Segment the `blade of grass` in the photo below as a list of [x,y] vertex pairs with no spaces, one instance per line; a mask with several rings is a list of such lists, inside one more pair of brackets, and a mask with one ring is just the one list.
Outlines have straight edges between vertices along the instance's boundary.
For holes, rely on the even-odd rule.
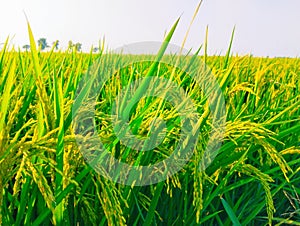
[[221,201],[225,210],[226,211],[234,226],[241,226],[241,225],[236,215],[231,207],[226,201],[224,198],[221,198]]

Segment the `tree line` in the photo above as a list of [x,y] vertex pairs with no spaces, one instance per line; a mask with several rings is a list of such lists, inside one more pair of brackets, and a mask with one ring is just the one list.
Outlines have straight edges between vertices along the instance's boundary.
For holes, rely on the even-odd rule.
[[[47,39],[45,38],[40,38],[38,41],[38,46],[41,50],[45,50],[45,49],[50,47],[47,42]],[[70,40],[68,43],[68,49],[71,49],[75,47],[75,48],[79,53],[82,49],[82,44],[78,42],[76,43],[74,43]],[[57,40],[52,43],[52,44],[57,51],[59,47],[59,40]],[[27,44],[22,47],[22,48],[27,51],[30,49],[30,45]],[[95,47],[94,49],[93,47],[93,52],[98,52],[99,50],[99,48]]]

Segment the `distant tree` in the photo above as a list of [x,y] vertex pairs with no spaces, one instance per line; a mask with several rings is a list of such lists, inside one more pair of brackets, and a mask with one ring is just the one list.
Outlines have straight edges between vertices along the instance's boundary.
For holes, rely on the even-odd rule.
[[80,52],[82,48],[82,44],[78,42],[78,43],[75,44],[75,47],[78,52]]
[[68,43],[68,49],[71,49],[74,45],[72,41],[70,40]]
[[59,46],[59,40],[56,40],[56,41],[52,43],[56,50],[58,50]]
[[38,41],[38,45],[40,49],[41,47],[41,50],[43,50],[48,47],[49,47],[47,43],[47,42],[46,38],[40,38]]
[[22,47],[22,48],[26,50],[27,52],[30,48],[30,45],[27,44]]
[[94,54],[95,53],[99,51],[99,48],[98,47],[94,47],[93,50]]

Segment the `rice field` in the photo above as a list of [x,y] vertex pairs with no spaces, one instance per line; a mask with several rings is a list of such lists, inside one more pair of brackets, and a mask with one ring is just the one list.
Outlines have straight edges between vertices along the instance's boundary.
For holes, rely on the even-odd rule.
[[[225,105],[223,137],[215,158],[201,171],[206,146],[212,130],[219,131],[213,125],[214,112],[209,107],[209,100],[201,88],[189,74],[177,68],[160,62],[176,27],[176,23],[165,39],[159,53],[155,56],[114,54],[102,48],[98,54],[80,52],[76,50],[56,51],[54,46],[49,52],[42,52],[37,48],[30,26],[28,27],[31,50],[26,52],[9,48],[7,41],[0,52],[0,208],[0,225],[280,225],[300,225],[300,122],[300,58],[259,58],[250,56],[234,56],[231,52],[231,42],[226,56],[211,56],[194,54],[186,56],[166,55],[166,59],[175,64],[184,58],[182,68],[192,66],[185,63],[199,60],[209,67],[219,85]],[[97,136],[109,154],[120,161],[131,166],[142,166],[153,165],[171,155],[180,141],[182,119],[179,110],[163,98],[144,97],[137,91],[129,98],[138,102],[117,102],[116,111],[128,110],[129,124],[132,135],[144,139],[156,132],[152,129],[151,122],[158,117],[166,121],[165,130],[166,134],[159,144],[147,151],[139,152],[132,146],[125,145],[116,134],[112,116],[113,104],[123,88],[131,90],[130,83],[153,75],[171,81],[184,90],[186,95],[192,99],[199,116],[198,120],[191,120],[190,130],[198,129],[196,144],[192,155],[179,171],[155,183],[137,187],[134,180],[129,183],[117,183],[125,172],[110,164],[110,169],[97,169],[88,161],[96,157],[97,150],[90,152],[90,156],[83,154],[79,147],[80,142],[92,146],[91,132],[94,128],[85,128],[86,134],[77,134],[77,129],[92,118]],[[82,99],[89,99],[88,92],[99,86],[99,80],[87,76],[96,62],[102,62],[114,72],[102,86],[92,108]],[[123,60],[136,62],[119,69],[118,64]],[[104,175],[110,171],[117,172],[115,179]],[[140,93],[150,87],[144,86]],[[200,69],[193,66],[191,71]],[[104,162],[110,160],[102,156]]]

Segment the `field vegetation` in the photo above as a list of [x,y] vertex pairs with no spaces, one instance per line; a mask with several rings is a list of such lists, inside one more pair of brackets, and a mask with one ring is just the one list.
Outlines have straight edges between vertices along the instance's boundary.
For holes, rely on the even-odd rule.
[[[300,58],[259,58],[250,56],[232,56],[230,46],[226,56],[207,56],[204,44],[204,56],[194,55],[208,66],[220,85],[226,104],[226,124],[223,142],[216,157],[205,170],[199,170],[199,166],[211,128],[211,117],[205,96],[190,76],[163,64],[143,63],[143,56],[134,56],[108,53],[102,48],[98,54],[77,52],[76,48],[64,52],[55,50],[55,45],[49,52],[42,52],[36,47],[34,38],[29,25],[30,50],[25,52],[8,48],[8,40],[0,52],[0,225],[7,225],[199,225],[261,225],[290,224],[299,225],[300,219],[300,106]],[[85,160],[75,141],[86,137],[76,137],[73,124],[74,100],[80,105],[80,99],[76,99],[76,91],[82,77],[94,63],[102,59],[109,60],[113,69],[120,58],[139,57],[140,61],[116,72],[99,93],[95,122],[98,133],[108,151],[121,161],[134,165],[149,165],[161,160],[171,154],[180,134],[178,115],[171,105],[158,98],[143,98],[131,112],[131,128],[137,136],[147,136],[150,121],[158,115],[167,120],[167,136],[159,146],[151,151],[138,153],[122,145],[114,133],[110,118],[111,106],[121,87],[126,87],[130,80],[136,80],[147,76],[151,73],[174,81],[185,89],[187,93],[193,100],[201,117],[199,139],[193,155],[181,171],[164,181],[146,186],[123,185],[110,180],[96,172]],[[176,27],[176,23],[166,38],[165,43],[170,41]],[[156,57],[160,57],[163,53],[163,47]],[[169,56],[176,61],[176,55]]]

